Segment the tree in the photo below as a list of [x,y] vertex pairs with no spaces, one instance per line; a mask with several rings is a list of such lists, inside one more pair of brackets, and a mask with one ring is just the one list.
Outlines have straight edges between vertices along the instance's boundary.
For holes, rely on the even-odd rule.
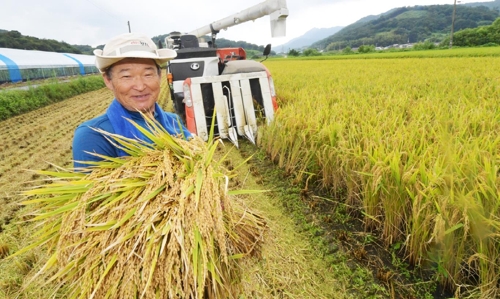
[[317,49],[309,48],[311,49],[307,49],[303,51],[304,56],[320,56],[322,55]]
[[[468,47],[480,46],[489,44],[490,45],[497,43],[500,39],[500,18],[499,18],[493,22],[492,25],[466,29],[456,32],[453,37],[453,44],[457,46]],[[443,45],[445,42],[449,42],[449,38],[448,38],[440,44]]]
[[288,56],[292,56],[296,57],[301,55],[300,54],[297,50],[293,49],[292,49],[288,52]]
[[354,52],[352,50],[351,47],[348,46],[346,47],[342,50],[343,55],[344,54],[350,54]]
[[74,53],[80,54],[82,52],[77,48],[64,42],[60,42],[52,39],[41,39],[34,37],[28,36],[24,36],[18,31],[4,31],[0,32],[0,43],[1,47],[16,49],[36,50],[57,52]]
[[12,30],[14,31],[9,31],[5,34],[8,36],[12,38],[20,38],[22,36],[20,32],[18,31]]
[[417,43],[413,45],[413,49],[418,50],[424,50],[435,49],[436,47],[434,43],[429,41],[426,41],[422,43]]
[[368,53],[375,52],[375,46],[373,45],[363,45],[359,47],[358,50],[359,53]]

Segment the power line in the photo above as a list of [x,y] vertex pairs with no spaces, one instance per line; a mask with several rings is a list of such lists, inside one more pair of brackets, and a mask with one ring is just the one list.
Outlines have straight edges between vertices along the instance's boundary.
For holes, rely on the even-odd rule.
[[[123,22],[122,20],[118,20],[120,19],[116,16],[117,15],[112,13],[100,6],[95,3],[91,0],[84,0],[90,3],[100,10],[107,14],[119,23],[122,24]],[[130,32],[130,29],[129,30]]]
[[92,4],[97,8],[110,15],[111,16],[116,17],[108,11],[102,7],[98,5],[92,1],[90,0],[86,0],[86,1],[91,3]]
[[[453,10],[452,17],[451,31],[450,38],[449,48],[452,48],[453,44],[454,26],[455,21],[456,9],[457,0],[454,0]],[[459,3],[461,2],[459,1],[458,1]]]

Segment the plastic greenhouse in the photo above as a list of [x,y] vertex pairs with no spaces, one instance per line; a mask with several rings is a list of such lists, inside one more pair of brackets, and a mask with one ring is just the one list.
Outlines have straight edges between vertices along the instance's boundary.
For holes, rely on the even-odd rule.
[[56,77],[91,74],[99,72],[95,65],[95,57],[92,55],[87,55],[68,53],[49,52],[32,50],[24,50],[5,48],[0,48],[0,84],[7,82],[18,82],[23,81]]

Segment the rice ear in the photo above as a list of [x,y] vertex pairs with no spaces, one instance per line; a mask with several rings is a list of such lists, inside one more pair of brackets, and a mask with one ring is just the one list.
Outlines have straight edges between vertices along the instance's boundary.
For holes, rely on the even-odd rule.
[[36,205],[37,209],[35,220],[43,224],[35,244],[22,250],[26,251],[43,242],[54,244],[52,258],[40,272],[59,282],[54,288],[54,295],[72,298],[127,298],[131,297],[150,298],[238,298],[242,291],[240,262],[247,256],[258,255],[266,225],[262,218],[242,205],[241,201],[232,199],[226,189],[229,174],[214,157],[217,141],[206,143],[198,137],[187,140],[171,136],[152,119],[145,117],[149,127],[143,133],[155,142],[150,144],[116,135],[102,132],[131,156],[118,158],[104,157],[103,161],[93,163],[85,175],[72,170],[55,174],[47,173],[58,177],[57,183],[44,185],[34,190],[25,191],[25,205]]

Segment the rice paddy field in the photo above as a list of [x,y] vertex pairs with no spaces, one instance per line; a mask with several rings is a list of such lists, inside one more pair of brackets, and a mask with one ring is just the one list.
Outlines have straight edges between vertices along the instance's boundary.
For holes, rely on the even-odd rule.
[[[273,192],[242,197],[250,206],[263,214],[270,228],[270,234],[264,242],[263,259],[247,265],[243,282],[247,298],[494,298],[500,297],[499,190],[500,130],[500,54],[478,49],[450,55],[419,54],[415,57],[382,56],[308,59],[278,59],[265,61],[274,78],[280,109],[273,123],[264,129],[259,138],[259,151],[246,149],[231,150],[231,165],[246,164],[236,177],[236,186],[248,189],[269,189]],[[1,122],[0,169],[0,298],[47,298],[50,290],[40,281],[24,290],[23,285],[49,257],[43,246],[14,259],[5,259],[9,255],[29,243],[35,230],[30,224],[21,224],[27,212],[19,203],[22,198],[19,191],[34,188],[40,175],[26,170],[52,170],[55,166],[70,167],[72,134],[78,123],[104,112],[111,101],[111,92],[101,89]],[[367,256],[368,244],[376,244],[388,254],[383,260],[402,271],[368,268],[376,258]],[[350,223],[355,217],[362,224],[359,231],[334,230],[336,226],[322,226],[333,231],[311,229],[315,223]],[[410,270],[427,276],[407,284],[398,279]],[[354,236],[361,236],[364,243],[348,252],[343,252],[347,245],[334,245],[354,242]],[[301,212],[309,211],[307,216],[291,215],[289,207],[296,202]],[[432,285],[425,292],[404,292],[400,290],[412,290],[421,285]],[[264,161],[271,161],[279,168],[263,170]],[[244,163],[249,151],[259,162]],[[168,107],[168,92],[162,94],[163,106]],[[316,241],[311,241],[308,236],[311,231]],[[330,241],[327,249],[321,247]]]
[[374,59],[370,59],[271,61],[265,63],[272,72],[279,95],[280,112],[274,122],[266,131],[261,144],[276,163],[301,180],[310,179],[315,185],[361,213],[366,231],[377,232],[387,248],[398,248],[413,266],[434,268],[437,280],[457,296],[478,296],[482,298],[495,298],[499,296],[500,247],[498,242],[500,181],[499,177],[500,147],[500,86],[500,57],[468,57]]
[[[36,189],[46,177],[35,172],[39,170],[46,171],[53,171],[71,167],[71,144],[74,130],[78,124],[85,120],[104,113],[112,99],[112,94],[107,88],[80,95],[1,122],[3,141],[0,146],[0,298],[61,298],[61,294],[52,292],[59,284],[54,282],[47,284],[44,276],[32,279],[49,259],[51,254],[46,245],[40,246],[13,258],[7,257],[35,242],[40,226],[39,222],[25,222],[33,217],[33,210],[19,203],[27,198],[21,192]],[[368,281],[360,285],[359,290],[350,286],[349,277],[345,276],[353,265],[344,262],[343,258],[339,256],[337,268],[343,271],[343,275],[338,275],[338,271],[329,271],[331,265],[321,252],[309,242],[307,235],[297,230],[297,225],[294,220],[282,210],[279,194],[260,193],[240,196],[250,207],[264,216],[270,232],[265,236],[262,254],[265,258],[246,262],[242,284],[245,290],[243,298],[328,298],[357,298],[357,293],[369,289],[372,294],[385,294],[383,287],[374,282],[368,271],[356,270],[360,274],[358,281]],[[226,167],[231,168],[241,165],[235,178],[229,184],[236,189],[267,190],[271,188],[265,185],[258,169],[251,170],[245,161],[248,157],[226,144],[216,155],[231,154]],[[171,109],[167,89],[163,89],[160,103],[166,110]],[[256,149],[251,147],[246,150],[248,155],[253,155]]]

